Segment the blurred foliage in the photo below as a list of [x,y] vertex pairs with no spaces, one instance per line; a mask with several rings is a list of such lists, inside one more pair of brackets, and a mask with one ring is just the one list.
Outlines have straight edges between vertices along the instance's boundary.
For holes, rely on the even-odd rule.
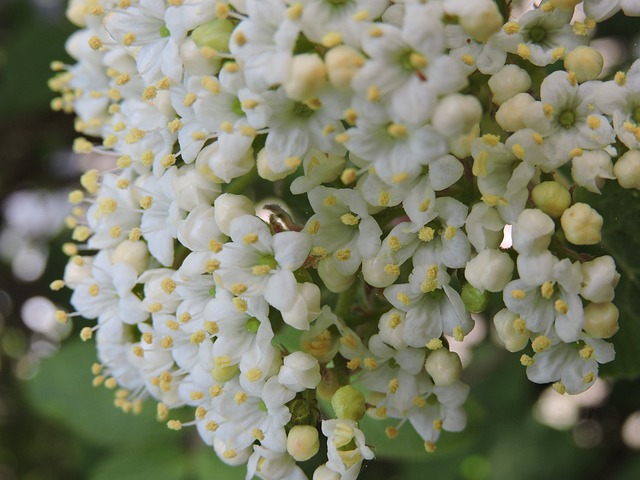
[[[614,365],[602,368],[605,375],[619,377],[604,405],[581,410],[581,420],[572,430],[558,431],[542,425],[534,418],[533,407],[543,388],[528,382],[516,355],[506,354],[487,340],[474,351],[474,360],[463,379],[473,387],[467,406],[469,423],[465,433],[443,435],[436,452],[428,455],[410,425],[404,425],[398,438],[390,441],[384,433],[385,422],[363,421],[368,441],[376,446],[377,462],[366,464],[360,477],[366,480],[457,479],[464,480],[558,478],[588,480],[634,480],[640,477],[640,459],[621,442],[620,429],[625,418],[640,408],[640,325],[637,312],[640,305],[640,239],[637,234],[640,203],[638,192],[625,191],[610,181],[600,197],[578,190],[577,199],[586,198],[607,218],[598,255],[607,252],[614,256],[622,276],[615,300],[621,312],[621,333],[613,338],[618,357]],[[69,294],[48,292],[47,284],[61,274],[65,260],[61,254],[53,257],[44,275],[38,283],[21,283],[12,278],[8,266],[0,264],[0,478],[4,480],[85,480],[197,480],[201,479],[242,480],[246,470],[223,465],[208,446],[204,446],[193,428],[174,433],[154,419],[155,407],[149,402],[141,415],[124,414],[113,406],[113,391],[92,387],[90,367],[95,360],[94,344],[71,341],[54,357],[42,363],[39,374],[29,382],[19,383],[14,374],[30,335],[19,319],[19,306],[29,297],[42,294],[64,305]],[[1,0],[0,5],[0,141],[3,147],[0,181],[0,204],[12,190],[31,186],[60,187],[73,181],[55,161],[54,152],[69,148],[74,137],[71,117],[49,111],[50,94],[46,85],[51,60],[67,59],[63,42],[74,29],[62,16],[62,5],[40,13],[29,0]],[[630,37],[638,33],[638,22],[618,15],[600,26],[597,34]],[[580,435],[588,435],[590,424],[599,438],[581,448]],[[302,212],[308,208],[289,194],[286,200]],[[280,339],[292,349],[298,341],[296,337]],[[309,475],[319,460],[302,464]],[[188,411],[173,413],[188,421]],[[62,238],[56,240],[53,249],[59,251]]]

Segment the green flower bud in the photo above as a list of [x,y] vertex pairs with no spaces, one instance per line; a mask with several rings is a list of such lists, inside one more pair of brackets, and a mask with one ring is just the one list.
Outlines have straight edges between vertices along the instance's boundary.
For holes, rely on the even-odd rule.
[[366,412],[365,398],[363,394],[350,385],[346,385],[338,389],[333,396],[331,400],[331,404],[333,408],[337,418],[352,420],[358,422]]
[[571,203],[571,196],[568,190],[563,186],[557,182],[553,181],[548,181],[538,184],[532,191],[532,198],[537,207],[545,213],[553,218],[557,218],[561,216],[565,209],[569,207]]
[[208,47],[218,51],[225,52],[229,52],[229,41],[232,33],[235,27],[233,23],[226,19],[217,19],[210,22],[199,26],[191,32],[191,37],[198,47]]
[[472,313],[478,313],[483,311],[487,306],[489,300],[487,291],[481,291],[467,282],[462,289],[461,298],[465,306],[466,310]]

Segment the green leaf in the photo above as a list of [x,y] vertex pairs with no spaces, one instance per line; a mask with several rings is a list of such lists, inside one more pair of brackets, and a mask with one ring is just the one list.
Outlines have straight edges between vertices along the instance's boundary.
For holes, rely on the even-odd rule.
[[[185,458],[182,449],[176,448],[172,449],[169,444],[163,448],[148,449],[140,451],[135,449],[117,452],[98,464],[91,472],[90,480],[170,480],[187,480],[187,474]],[[211,476],[203,477],[198,478],[214,478],[222,480],[226,480],[226,477]]]
[[57,420],[87,441],[99,446],[120,446],[128,448],[133,445],[158,444],[177,445],[181,436],[155,420],[155,409],[152,404],[147,404],[140,415],[126,414],[113,405],[114,392],[102,387],[96,388],[92,386],[92,376],[90,368],[95,361],[95,346],[92,342],[84,343],[78,340],[65,344],[55,356],[42,362],[39,374],[25,385],[27,398],[34,408],[43,415]]
[[616,350],[616,357],[614,362],[602,366],[602,375],[617,377],[636,377],[640,375],[640,322],[637,315],[640,295],[640,238],[638,234],[640,213],[640,191],[623,189],[616,182],[608,182],[600,195],[580,191],[576,191],[578,201],[587,202],[603,216],[604,222],[602,233],[602,246],[594,247],[585,250],[595,255],[609,254],[615,259],[617,268],[621,275],[621,279],[616,290],[616,297],[614,301],[620,312],[619,324],[620,330],[611,340]]

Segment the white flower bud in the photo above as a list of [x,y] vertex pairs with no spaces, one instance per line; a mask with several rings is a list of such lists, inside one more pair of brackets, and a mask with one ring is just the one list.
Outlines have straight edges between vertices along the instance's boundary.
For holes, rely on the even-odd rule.
[[627,189],[640,189],[640,151],[634,150],[630,150],[620,157],[615,163],[613,171],[621,187]]
[[508,351],[513,352],[519,351],[526,347],[529,341],[530,333],[526,326],[525,322],[516,314],[505,308],[501,310],[494,316],[493,320],[497,335]]
[[478,0],[474,1],[462,0],[448,0],[445,4],[445,9],[447,13],[458,16],[460,26],[470,35],[476,40],[484,43],[503,26],[503,19],[496,3],[491,0]]
[[213,446],[214,450],[220,459],[221,460],[228,465],[233,466],[245,465],[253,451],[252,447],[247,448],[238,452],[238,451],[229,448],[229,447],[223,440],[218,437],[214,437],[213,442]]
[[286,311],[281,312],[284,322],[293,327],[299,330],[308,330],[310,323],[320,315],[321,311],[320,300],[321,292],[317,285],[309,282],[299,283],[296,286],[298,293],[296,300],[292,308]]
[[572,158],[572,167],[571,171],[572,177],[577,185],[581,186],[594,193],[600,193],[599,189],[603,184],[605,179],[614,179],[613,168],[610,155],[606,152],[602,150],[596,151],[586,151],[580,156]]
[[618,323],[619,313],[618,308],[612,303],[608,302],[606,303],[589,303],[584,309],[584,331],[590,336],[594,338],[610,338],[618,331],[619,327]]
[[405,313],[395,308],[393,308],[381,316],[378,325],[380,338],[386,343],[397,350],[402,350],[406,348],[407,344],[403,338]]
[[339,480],[343,477],[340,474],[330,469],[327,464],[323,464],[316,469],[313,474],[312,480]]
[[502,129],[508,132],[515,132],[526,127],[524,120],[524,113],[529,105],[535,102],[535,99],[527,93],[518,93],[502,103],[495,115],[495,120]]
[[617,285],[621,275],[616,270],[616,266],[614,260],[611,256],[606,255],[597,258],[592,261],[580,264],[583,277],[580,295],[585,299],[596,303],[611,302],[615,294],[614,290]]
[[512,228],[512,233],[513,247],[519,254],[534,254],[541,253],[547,249],[555,229],[555,225],[552,219],[540,210],[536,209],[525,209],[519,216]]
[[571,195],[567,189],[562,185],[555,181],[545,181],[535,186],[532,191],[532,198],[536,206],[546,214],[554,218],[560,217],[565,210],[571,205]]
[[208,251],[212,248],[210,243],[212,240],[219,243],[224,243],[224,236],[219,229],[215,220],[215,208],[204,204],[193,209],[181,224],[178,231],[178,238],[180,242],[192,251]]
[[394,283],[398,277],[400,273],[388,273],[388,269],[384,269],[389,263],[388,259],[377,256],[362,260],[362,273],[365,281],[371,286],[379,288],[384,288]]
[[317,386],[321,378],[319,364],[316,358],[304,352],[297,351],[286,356],[278,374],[278,381],[283,385],[291,390],[298,392],[308,389],[312,389]]
[[351,46],[341,45],[331,49],[326,53],[325,58],[327,73],[329,80],[335,87],[344,89],[350,87],[352,78],[364,64],[364,59],[360,52]]
[[511,281],[514,267],[514,263],[507,253],[496,250],[490,250],[488,249],[481,252],[475,257],[469,261],[465,269],[465,277],[469,283],[479,290],[484,291],[497,292],[502,291],[507,283]]
[[565,55],[564,64],[565,70],[574,73],[578,82],[581,83],[590,80],[596,80],[602,71],[604,63],[603,58],[599,51],[592,47],[586,46],[578,46]]
[[122,262],[127,263],[133,267],[140,276],[147,268],[149,263],[149,253],[146,242],[142,241],[135,241],[125,240],[116,247],[111,256],[111,260],[113,264]]
[[488,84],[493,96],[492,100],[495,104],[500,105],[517,94],[528,91],[531,86],[531,79],[529,75],[526,71],[515,65],[510,64],[505,66],[488,80]]
[[176,201],[179,207],[184,210],[190,211],[200,205],[206,204],[210,205],[219,194],[221,190],[219,185],[210,181],[202,176],[193,166],[186,166],[178,170],[178,174],[174,178],[173,187],[176,197]]
[[258,175],[262,178],[273,182],[285,178],[296,170],[301,162],[302,161],[294,161],[292,167],[281,172],[275,172],[269,164],[266,149],[262,149],[258,154],[256,160],[257,169]]
[[425,368],[428,374],[432,377],[433,381],[436,386],[445,386],[453,384],[460,380],[462,369],[462,364],[460,358],[457,353],[449,351],[445,348],[440,348],[430,353],[425,362]]
[[603,223],[603,219],[601,215],[588,205],[584,203],[576,203],[562,214],[561,221],[561,225],[566,238],[571,243],[575,245],[592,245],[601,241],[601,231]]
[[334,263],[335,261],[331,256],[318,262],[318,266],[317,270],[320,277],[326,287],[333,293],[340,293],[348,289],[353,283],[356,277],[355,275],[348,275],[346,276],[339,273],[335,267]]
[[291,61],[289,75],[283,86],[288,97],[294,100],[303,101],[311,97],[325,85],[326,81],[326,68],[324,63],[318,55],[314,54],[300,54],[293,56]]
[[215,214],[215,220],[220,230],[228,236],[230,233],[230,224],[234,219],[244,215],[255,215],[255,209],[253,203],[246,197],[242,195],[237,195],[225,193],[219,196],[214,202]]
[[433,114],[432,123],[435,129],[440,133],[448,137],[455,137],[470,132],[479,122],[482,116],[482,106],[476,97],[470,95],[452,94],[442,99],[437,105]]
[[307,425],[297,425],[292,427],[287,436],[286,448],[288,453],[297,461],[302,462],[311,458],[317,454],[319,450],[319,436],[317,428]]

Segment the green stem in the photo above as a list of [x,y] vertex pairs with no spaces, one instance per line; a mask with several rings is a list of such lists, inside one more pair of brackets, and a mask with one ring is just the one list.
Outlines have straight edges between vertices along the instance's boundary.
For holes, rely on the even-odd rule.
[[334,313],[339,317],[344,319],[348,316],[352,308],[356,292],[359,285],[359,281],[355,281],[346,291],[340,293],[334,309]]
[[251,171],[244,175],[240,177],[233,179],[224,189],[225,193],[235,194],[239,195],[244,193],[248,187],[252,184],[257,176],[257,169],[255,166]]

